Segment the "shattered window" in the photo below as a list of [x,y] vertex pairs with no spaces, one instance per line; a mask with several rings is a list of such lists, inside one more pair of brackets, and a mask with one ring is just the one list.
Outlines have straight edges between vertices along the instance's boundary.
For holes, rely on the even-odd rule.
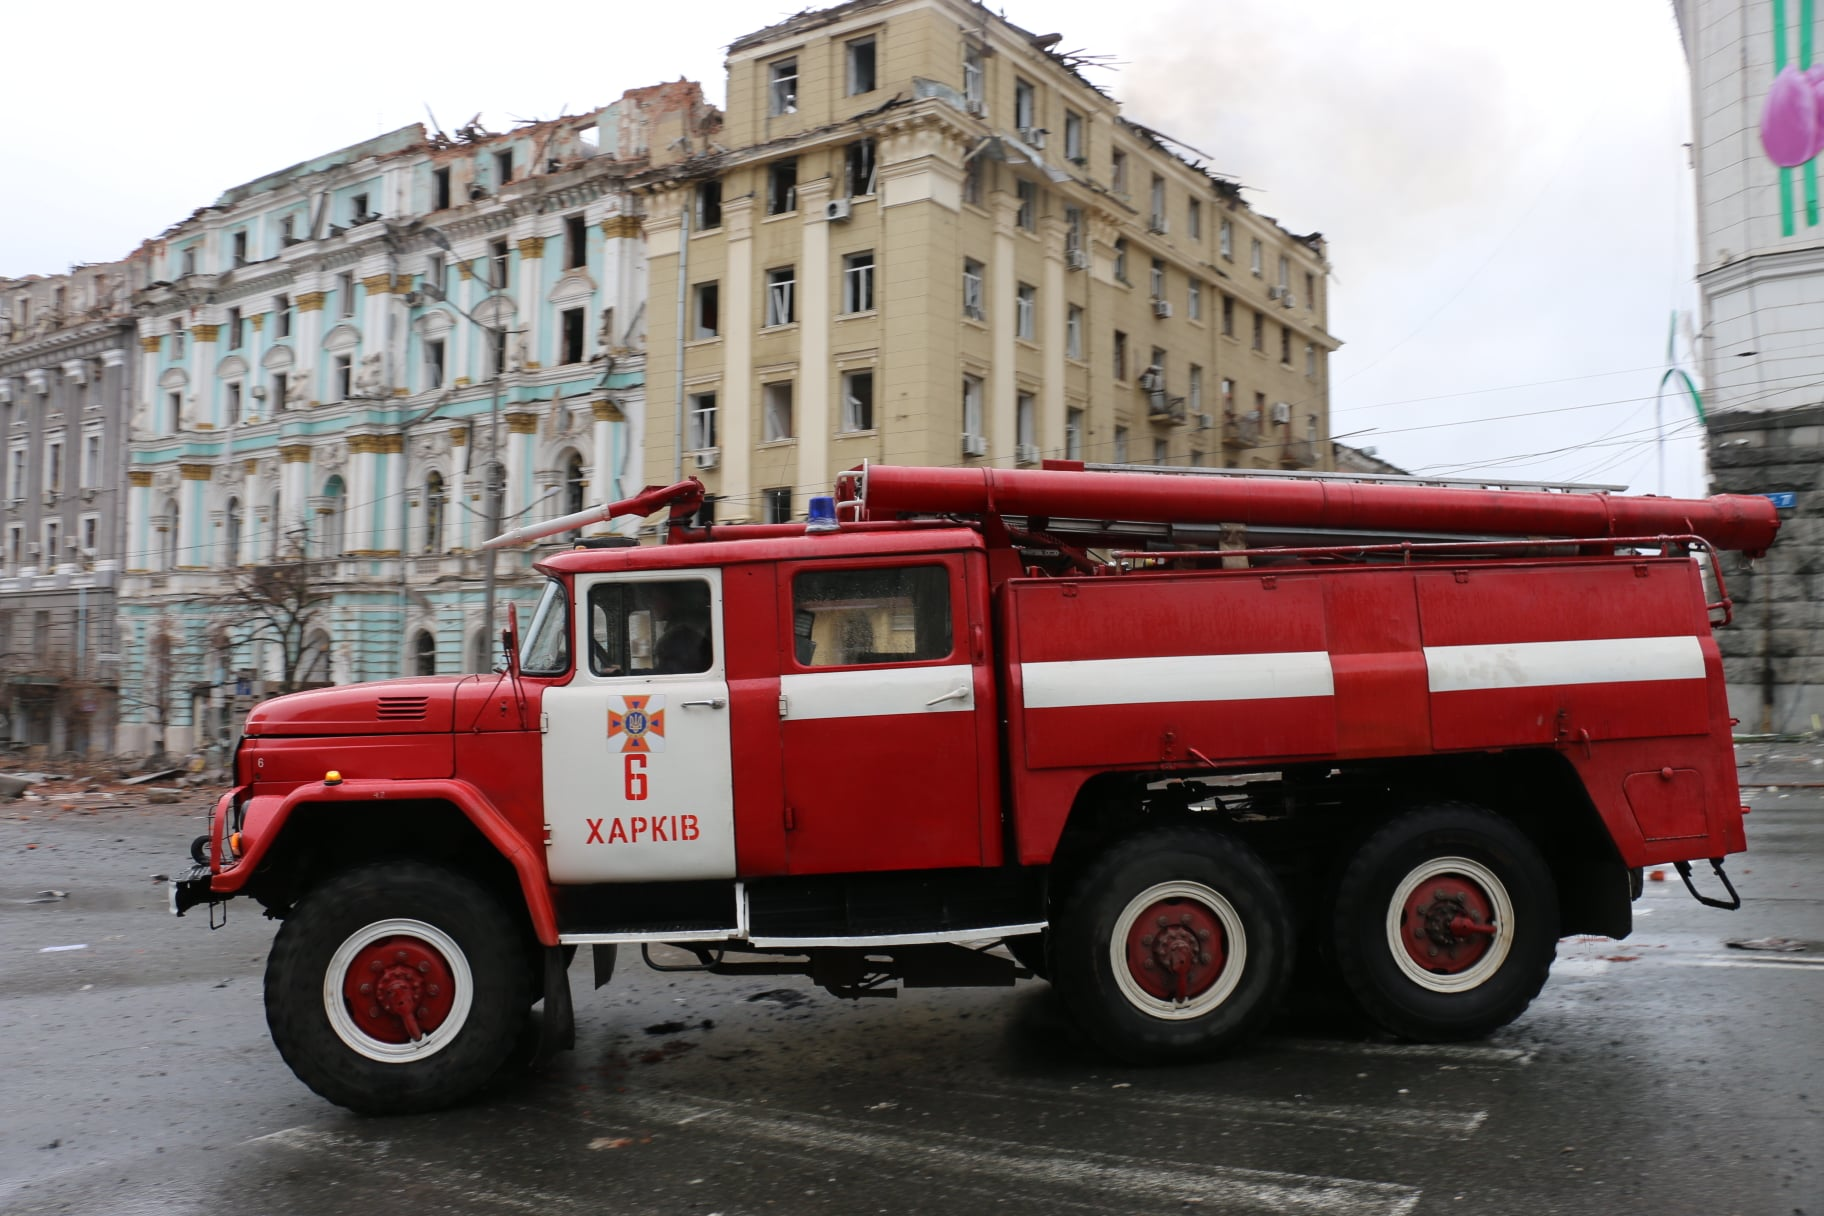
[[873,37],[853,40],[847,44],[848,95],[856,95],[873,91],[876,87],[876,43]]
[[796,114],[798,95],[798,76],[796,60],[792,58],[774,62],[770,67],[769,114],[773,116]]

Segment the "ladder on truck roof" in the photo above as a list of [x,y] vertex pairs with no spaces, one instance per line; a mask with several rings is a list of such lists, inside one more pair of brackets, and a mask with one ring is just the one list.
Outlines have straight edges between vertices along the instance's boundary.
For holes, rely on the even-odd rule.
[[1042,468],[1064,471],[1157,473],[1185,476],[1206,476],[1385,484],[1435,488],[1455,488],[1497,490],[1529,490],[1570,493],[1619,493],[1629,487],[1618,484],[1463,478],[1434,478],[1411,474],[1383,474],[1213,467],[1183,467],[1046,460]]

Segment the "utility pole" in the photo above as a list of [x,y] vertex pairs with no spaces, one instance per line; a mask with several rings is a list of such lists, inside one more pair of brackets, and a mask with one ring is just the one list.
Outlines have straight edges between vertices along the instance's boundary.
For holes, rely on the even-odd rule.
[[[497,357],[490,404],[490,449],[488,462],[484,467],[484,524],[489,538],[501,533],[506,470],[500,459],[499,445],[500,413],[500,362],[505,350],[501,332],[484,326],[493,338]],[[484,561],[484,640],[491,655],[496,644],[495,614],[497,569],[497,555],[494,549],[486,549]]]

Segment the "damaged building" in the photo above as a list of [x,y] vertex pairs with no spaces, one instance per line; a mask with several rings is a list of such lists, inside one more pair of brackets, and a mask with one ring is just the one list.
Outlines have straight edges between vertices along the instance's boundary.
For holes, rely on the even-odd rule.
[[714,122],[695,84],[682,81],[630,93],[600,110],[491,133],[472,121],[450,134],[412,125],[236,187],[144,247],[149,282],[135,297],[140,364],[133,409],[122,603],[125,750],[187,752],[220,742],[254,699],[329,682],[487,669],[499,632],[483,619],[492,586],[498,622],[508,602],[533,594],[535,549],[501,554],[492,582],[478,544],[496,527],[551,517],[639,488],[646,315],[644,248],[628,177],[648,167],[648,149],[693,123]]
[[67,274],[0,280],[0,428],[6,441],[0,494],[0,743],[37,756],[105,756],[115,747],[120,654],[116,612],[123,521],[121,485],[125,482],[125,424],[132,392],[134,324],[130,306],[138,265],[133,260],[78,267]]
[[702,476],[718,519],[790,520],[836,471],[869,460],[905,464],[1023,466],[1054,457],[1155,466],[1328,467],[1328,358],[1340,343],[1328,332],[1327,250],[1321,235],[1296,235],[1245,203],[1238,183],[1207,172],[1166,136],[1122,117],[1118,102],[1084,78],[1083,59],[967,0],[859,0],[799,16],[736,39],[729,49],[726,123],[714,143],[679,147],[641,179],[652,280],[646,459],[649,470]]

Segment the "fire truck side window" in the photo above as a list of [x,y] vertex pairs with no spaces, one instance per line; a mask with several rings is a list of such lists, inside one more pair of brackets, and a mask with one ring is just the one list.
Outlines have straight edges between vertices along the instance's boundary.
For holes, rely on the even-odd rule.
[[849,666],[943,660],[953,651],[949,572],[942,565],[798,572],[793,581],[794,639],[797,662],[804,667]]
[[648,582],[616,582],[597,584],[588,595],[588,641],[590,670],[598,676],[689,674],[707,672],[713,665],[713,632],[711,623],[709,584],[697,578]]
[[569,621],[568,600],[562,583],[553,578],[547,582],[543,595],[534,612],[531,624],[520,645],[520,669],[527,674],[546,675],[562,674],[569,669]]

